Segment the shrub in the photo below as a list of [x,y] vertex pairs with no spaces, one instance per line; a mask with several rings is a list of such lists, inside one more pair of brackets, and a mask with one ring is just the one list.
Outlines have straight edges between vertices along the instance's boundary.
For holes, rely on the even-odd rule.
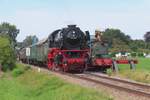
[[24,73],[24,71],[22,69],[16,68],[12,71],[12,75],[15,77],[19,77],[18,76]]
[[137,55],[137,53],[136,52],[132,52],[131,55],[132,57],[136,57]]
[[15,64],[16,57],[15,56],[14,50],[12,46],[8,37],[4,36],[0,36],[0,63],[2,68],[0,68],[4,71],[7,71],[8,69],[11,70],[14,68]]
[[109,54],[111,57],[115,57],[116,53],[117,52],[112,52]]
[[31,66],[28,65],[24,67],[24,70],[28,70],[31,69]]
[[138,55],[138,57],[144,57],[144,54],[141,52],[139,52]]
[[8,69],[10,70],[14,69],[16,65],[14,63],[10,64],[6,64],[8,63],[2,65],[2,71],[6,72]]

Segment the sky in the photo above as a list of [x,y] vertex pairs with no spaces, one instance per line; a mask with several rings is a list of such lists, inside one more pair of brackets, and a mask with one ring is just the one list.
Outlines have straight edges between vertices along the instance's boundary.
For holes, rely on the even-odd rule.
[[115,28],[119,29],[123,32],[131,36],[132,39],[143,39],[143,35],[148,31],[150,31],[150,0],[0,0],[0,22],[8,22],[12,24],[15,24],[20,31],[20,32],[17,38],[18,41],[22,41],[26,36],[31,35],[37,35],[39,39],[42,39],[47,37],[50,33],[59,28],[65,27],[69,24],[75,24],[79,26],[83,31],[89,30],[90,34],[94,34],[94,29],[104,30],[107,28]]

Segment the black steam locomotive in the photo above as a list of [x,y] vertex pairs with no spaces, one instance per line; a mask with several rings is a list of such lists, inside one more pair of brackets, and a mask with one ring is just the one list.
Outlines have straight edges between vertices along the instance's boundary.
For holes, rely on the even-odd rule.
[[51,69],[57,69],[65,71],[76,70],[83,71],[85,67],[86,63],[86,59],[89,47],[88,45],[88,41],[90,41],[90,36],[88,31],[85,32],[81,31],[79,27],[76,27],[76,25],[68,25],[68,27],[66,28],[60,29],[53,32],[48,38],[49,47],[48,58],[48,68]]
[[68,25],[68,27],[66,28],[60,29],[55,31],[51,34],[50,35],[48,39],[49,43],[49,48],[55,48],[53,47],[60,48],[61,50],[65,49],[63,50],[80,50],[84,49],[88,47],[87,41],[90,41],[90,36],[88,31],[87,33],[87,30],[85,35],[84,32],[81,31],[79,27],[76,27],[76,25]]

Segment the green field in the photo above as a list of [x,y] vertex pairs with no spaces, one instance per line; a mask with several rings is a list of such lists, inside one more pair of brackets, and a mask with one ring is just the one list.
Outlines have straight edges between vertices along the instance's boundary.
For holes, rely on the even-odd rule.
[[119,76],[135,80],[136,81],[147,83],[150,83],[150,58],[138,58],[138,64],[136,66],[136,70],[135,71],[131,71],[129,65],[119,65]]
[[[21,67],[19,67],[19,71],[18,69],[11,72],[4,73],[2,77],[0,79],[0,99],[3,100],[113,100],[108,95],[97,91],[96,90],[84,88],[77,85],[72,85],[74,84],[67,83],[60,79],[50,74],[46,74],[41,72],[34,71],[30,69],[26,69]],[[23,66],[20,64],[19,64],[19,66]]]

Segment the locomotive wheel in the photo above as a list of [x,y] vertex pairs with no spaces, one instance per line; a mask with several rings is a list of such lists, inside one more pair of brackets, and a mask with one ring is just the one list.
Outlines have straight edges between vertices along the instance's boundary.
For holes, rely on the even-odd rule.
[[69,70],[66,66],[64,69],[63,67],[63,72],[69,72]]
[[59,71],[63,72],[64,71],[62,67],[58,66],[57,69]]
[[65,70],[63,68],[59,66],[54,63],[53,64],[52,70],[55,71],[59,71],[63,72]]
[[53,71],[57,71],[57,68],[54,62],[53,61],[52,69]]
[[52,64],[51,70],[54,71],[55,71],[54,66],[54,64]]
[[53,62],[49,60],[47,60],[47,66],[49,70],[52,70],[53,68]]
[[84,68],[83,71],[83,72],[88,70],[88,64],[86,63]]
[[79,72],[79,73],[83,73],[84,71],[84,69],[80,69]]

